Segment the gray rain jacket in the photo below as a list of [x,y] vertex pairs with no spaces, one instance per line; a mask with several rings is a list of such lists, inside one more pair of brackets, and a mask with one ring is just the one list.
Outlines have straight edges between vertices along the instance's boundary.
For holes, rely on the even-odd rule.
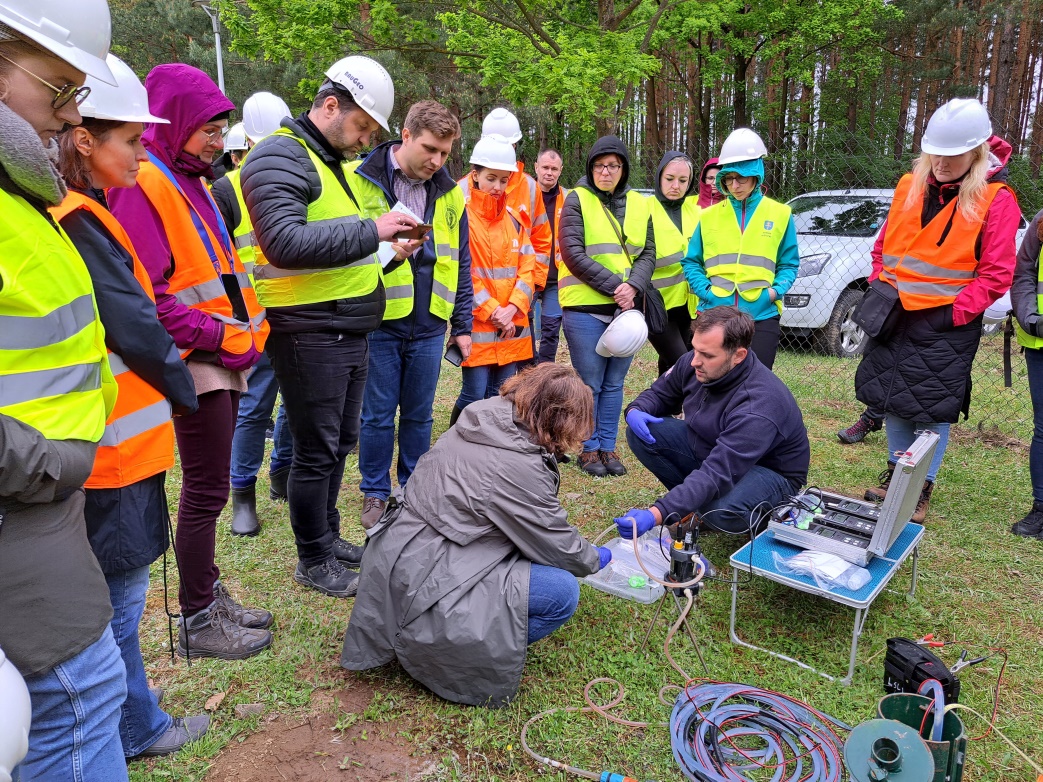
[[527,647],[529,573],[531,562],[561,568],[580,577],[598,571],[598,552],[569,522],[558,500],[559,476],[554,456],[530,440],[523,426],[514,419],[512,402],[498,397],[468,405],[457,422],[418,463],[396,507],[391,506],[373,530],[363,559],[358,593],[343,644],[342,667],[364,671],[397,659],[411,676],[446,700],[473,705],[503,706],[517,694]]

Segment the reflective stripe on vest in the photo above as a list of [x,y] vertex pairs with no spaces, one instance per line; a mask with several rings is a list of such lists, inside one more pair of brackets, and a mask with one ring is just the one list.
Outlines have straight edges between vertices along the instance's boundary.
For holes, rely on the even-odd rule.
[[21,198],[0,190],[0,325],[0,412],[35,428],[47,439],[97,442],[103,434],[105,421],[116,400],[116,385],[108,365],[102,324],[94,306],[93,289],[86,266],[67,236]]
[[[120,356],[110,351],[108,355],[110,366],[118,387],[116,405],[107,420],[91,474],[85,485],[88,489],[111,489],[125,487],[168,470],[174,465],[174,435],[170,404],[165,395],[128,368]],[[113,215],[98,202],[76,191],[70,191],[60,207],[50,210],[58,221],[76,209],[84,209],[96,217],[115,241],[119,243],[131,258],[135,278],[146,296],[154,303],[152,285],[128,235]]]
[[1008,186],[1001,183],[988,184],[981,206],[981,218],[969,219],[958,209],[959,197],[954,198],[925,226],[921,226],[921,208],[908,209],[906,204],[913,182],[912,174],[905,174],[895,190],[888,216],[883,243],[881,279],[897,288],[903,307],[907,310],[929,309],[952,303],[956,297],[977,275],[978,259],[975,255],[975,246],[983,225],[983,218],[997,194]]
[[[587,256],[613,274],[616,286],[630,279],[631,260],[620,244],[616,232],[624,233],[614,216],[610,214],[597,196],[586,187],[579,187],[574,190],[579,201],[584,228],[585,251]],[[559,265],[559,301],[562,307],[607,304],[614,304],[614,299],[595,290],[581,281],[571,273],[562,261]],[[636,191],[629,191],[627,201],[627,211],[633,208],[643,211],[638,200],[642,198]]]
[[[746,229],[741,231],[738,218],[729,198],[702,211],[699,221],[703,246],[703,262],[714,296],[725,297],[737,294],[747,301],[756,301],[764,288],[770,287],[774,281],[778,252],[789,224],[791,212],[790,207],[763,196],[751,213],[746,215]],[[781,300],[775,303],[781,312]]]
[[[261,253],[255,258],[254,275],[259,300],[266,307],[284,307],[358,298],[371,294],[381,281],[380,263],[375,253],[353,260],[343,266],[319,269],[281,269],[271,265]],[[359,208],[334,173],[304,140],[286,128],[281,128],[272,135],[286,137],[302,144],[320,180],[321,190],[319,197],[307,205],[307,223],[331,221],[347,223],[361,220]],[[348,164],[342,164],[342,168],[347,178]]]
[[[1019,344],[1025,347],[1037,349],[1043,348],[1043,337],[1036,337],[1028,334],[1021,326],[1018,322],[1017,318],[1013,318],[1017,340]],[[1037,306],[1037,313],[1043,314],[1043,247],[1042,246],[1037,262],[1037,282],[1036,286]]]

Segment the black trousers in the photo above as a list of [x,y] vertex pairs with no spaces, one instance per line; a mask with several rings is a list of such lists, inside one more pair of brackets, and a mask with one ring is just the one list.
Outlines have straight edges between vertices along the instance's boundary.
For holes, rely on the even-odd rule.
[[666,329],[660,334],[649,334],[649,341],[658,354],[658,371],[661,376],[672,367],[686,353],[692,349],[692,318],[686,305],[667,310],[667,316],[668,320]]
[[772,370],[776,356],[780,337],[780,316],[763,320],[755,321],[755,331],[751,345],[751,349],[757,357],[759,361]]

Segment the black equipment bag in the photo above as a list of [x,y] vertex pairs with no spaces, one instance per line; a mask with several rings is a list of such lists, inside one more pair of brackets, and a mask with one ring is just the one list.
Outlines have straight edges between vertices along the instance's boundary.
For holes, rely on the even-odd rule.
[[947,705],[958,702],[960,681],[939,658],[925,647],[909,639],[895,637],[887,640],[887,648],[884,667],[884,690],[889,693],[916,693],[923,682],[933,678],[941,682]]

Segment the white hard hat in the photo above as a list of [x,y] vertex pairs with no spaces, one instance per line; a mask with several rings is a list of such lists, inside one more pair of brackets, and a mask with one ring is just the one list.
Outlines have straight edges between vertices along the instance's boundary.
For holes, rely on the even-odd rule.
[[517,158],[513,145],[497,135],[482,137],[474,146],[469,161],[472,164],[502,171],[514,172],[516,170]]
[[748,128],[736,128],[725,140],[721,148],[718,162],[720,166],[738,162],[763,158],[767,153],[764,142],[757,133]]
[[252,143],[256,143],[278,130],[283,119],[292,115],[286,103],[279,97],[269,92],[258,92],[248,98],[245,102],[243,108],[243,125],[246,135]]
[[985,311],[983,319],[984,323],[989,324],[998,324],[1003,322],[1012,308],[1012,304],[1009,290],[998,300],[989,306]]
[[483,138],[490,136],[500,136],[509,143],[513,144],[519,141],[522,137],[519,121],[515,115],[507,109],[501,107],[493,110],[483,119],[482,132]]
[[596,347],[597,354],[605,358],[618,357],[629,357],[635,355],[641,348],[648,337],[648,330],[644,315],[636,309],[631,309],[621,313],[614,318],[598,340]]
[[2,29],[4,25],[25,38],[32,41],[84,73],[109,84],[116,85],[116,79],[105,62],[111,43],[111,21],[107,0],[0,0],[0,41],[12,39],[10,33]]
[[163,124],[169,124],[169,120],[152,115],[149,111],[147,91],[140,80],[128,65],[110,53],[105,60],[116,81],[116,87],[89,76],[86,81],[86,85],[91,87],[91,91],[79,108],[80,116],[106,120]]
[[232,126],[228,131],[224,138],[224,149],[229,152],[246,150],[250,147],[247,142],[247,134],[244,127],[244,123],[240,122]]
[[19,672],[0,648],[0,703],[3,707],[0,711],[0,782],[10,782],[13,770],[26,755],[28,748],[28,741],[31,719],[31,704],[28,690]]
[[954,99],[937,109],[929,120],[921,141],[921,150],[925,153],[944,156],[953,156],[962,154],[978,147],[992,136],[992,126],[986,110],[980,102],[974,99]]
[[343,58],[332,65],[325,74],[328,79],[351,94],[355,102],[385,130],[389,130],[388,119],[394,108],[394,86],[390,74],[376,61],[368,57],[355,55]]

